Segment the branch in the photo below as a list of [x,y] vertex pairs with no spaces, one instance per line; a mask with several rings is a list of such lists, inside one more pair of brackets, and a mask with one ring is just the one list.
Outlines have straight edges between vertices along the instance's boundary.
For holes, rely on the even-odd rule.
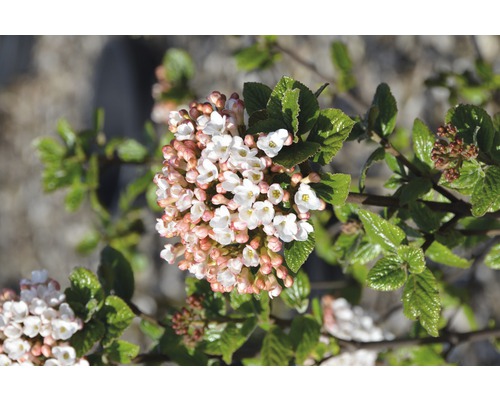
[[134,314],[144,320],[153,324],[158,325],[162,327],[166,327],[168,326],[164,323],[147,314],[146,314],[139,309],[137,305],[130,301],[128,301],[127,304]]

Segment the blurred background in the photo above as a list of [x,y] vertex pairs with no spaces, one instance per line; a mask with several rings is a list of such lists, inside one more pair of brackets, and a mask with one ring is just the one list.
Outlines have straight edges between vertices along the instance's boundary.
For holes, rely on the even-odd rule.
[[[64,210],[64,191],[45,194],[41,183],[42,165],[33,143],[40,136],[57,137],[55,132],[59,119],[64,118],[78,131],[92,126],[95,108],[102,107],[105,112],[104,130],[109,137],[126,137],[142,141],[145,123],[151,121],[154,105],[153,86],[157,81],[156,68],[162,63],[165,52],[170,49],[183,49],[191,56],[194,67],[189,84],[193,96],[200,99],[216,89],[224,93],[241,92],[245,81],[259,81],[273,87],[282,75],[290,75],[314,90],[326,82],[339,81],[341,77],[332,64],[331,42],[343,42],[348,48],[357,85],[324,100],[352,115],[366,112],[378,84],[382,82],[388,83],[398,103],[398,125],[402,132],[410,132],[415,118],[421,118],[434,131],[441,123],[451,101],[470,101],[486,104],[479,90],[474,91],[474,82],[482,80],[477,75],[477,61],[484,61],[496,71],[500,70],[500,37],[487,36],[278,36],[280,54],[271,60],[259,59],[259,54],[242,54],[242,49],[262,43],[262,38],[251,36],[109,36],[0,36],[0,287],[15,287],[20,277],[29,276],[31,270],[45,268],[65,286],[70,272],[76,265],[96,270],[99,258],[98,249],[84,256],[74,249],[92,228],[95,217],[86,203],[76,214]],[[148,265],[137,272],[138,289],[136,302],[147,311],[155,312],[158,297],[177,301],[185,295],[181,273],[174,267],[164,265],[159,257],[162,244],[154,228],[156,215],[149,213],[144,215],[144,233],[138,246],[144,255],[143,264]],[[492,270],[480,269],[477,273],[477,314],[481,326],[500,315],[497,279]],[[113,210],[119,192],[136,174],[135,168],[128,166],[103,172],[100,194],[103,202]],[[338,172],[351,173],[355,179],[371,149],[350,141],[334,160],[331,168]],[[481,349],[461,353],[459,362],[465,364],[499,364],[499,354],[484,345]],[[376,312],[383,313],[399,301],[396,296],[370,293],[361,300]],[[313,255],[306,266],[316,274],[311,280],[333,279],[340,274]],[[389,171],[372,168],[370,192],[378,192],[376,174],[383,176]],[[391,330],[397,334],[408,328],[405,322],[396,319],[389,322]],[[498,98],[486,106],[490,113],[498,112]]]

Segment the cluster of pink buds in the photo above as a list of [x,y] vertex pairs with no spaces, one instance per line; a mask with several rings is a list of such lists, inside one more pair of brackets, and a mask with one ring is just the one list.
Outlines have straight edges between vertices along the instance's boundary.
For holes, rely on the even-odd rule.
[[325,202],[319,199],[309,183],[319,181],[319,174],[313,173],[305,176],[274,163],[273,159],[283,147],[292,145],[292,135],[284,129],[245,136],[244,103],[236,93],[229,98],[218,92],[213,92],[205,103],[191,102],[189,110],[171,111],[167,122],[176,139],[163,148],[164,164],[162,171],[155,176],[158,203],[164,210],[162,218],[157,220],[156,228],[162,237],[180,239],[179,243],[166,245],[160,256],[173,265],[180,256],[179,267],[192,273],[199,279],[207,279],[214,291],[229,292],[235,289],[240,293],[258,293],[266,290],[271,298],[279,295],[284,287],[291,287],[293,280],[280,254],[284,242],[305,241],[314,227],[308,222],[311,210],[324,210]]
[[195,347],[198,342],[203,339],[205,331],[205,317],[204,315],[205,311],[202,305],[203,297],[192,295],[186,299],[187,306],[183,307],[181,311],[175,313],[172,317],[172,327],[177,335],[183,336],[184,344],[188,347]]
[[473,144],[465,144],[462,138],[457,137],[457,130],[452,124],[447,124],[438,128],[437,133],[439,137],[435,142],[431,154],[432,161],[434,161],[436,169],[442,170],[445,178],[448,182],[452,182],[460,177],[460,169],[464,160],[468,160],[475,159],[478,155],[478,148]]
[[74,315],[73,311],[65,301],[65,295],[60,290],[59,282],[49,278],[46,271],[33,271],[31,280],[23,279],[20,283],[20,297],[13,290],[5,289],[0,292],[0,366],[13,365],[35,365],[56,366],[89,365],[85,359],[76,357],[75,349],[67,342],[75,333],[83,327],[82,321]]

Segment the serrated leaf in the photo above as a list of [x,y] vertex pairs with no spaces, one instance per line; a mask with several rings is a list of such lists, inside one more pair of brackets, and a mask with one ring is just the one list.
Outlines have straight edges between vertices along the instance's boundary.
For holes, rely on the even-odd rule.
[[388,256],[379,260],[368,273],[366,281],[367,286],[373,289],[381,291],[390,291],[395,290],[403,286],[407,278],[407,274],[404,266],[398,258],[393,256]]
[[250,116],[255,112],[261,110],[266,109],[269,98],[273,89],[261,83],[255,82],[245,82],[243,88],[243,96],[245,104],[245,107],[249,116]]
[[418,320],[424,329],[432,336],[438,337],[438,324],[440,317],[441,308],[437,283],[431,271],[426,268],[421,274],[410,274],[404,289],[402,298],[404,315],[411,320]]
[[427,193],[432,189],[432,183],[426,178],[413,178],[411,181],[401,187],[401,193],[399,198],[400,204],[403,206],[409,203],[418,199]]
[[378,244],[385,250],[393,250],[397,248],[406,237],[404,231],[400,228],[379,216],[378,215],[366,210],[359,210],[358,214],[363,224],[366,233],[372,243]]
[[301,267],[305,262],[311,253],[314,249],[315,245],[315,239],[314,232],[310,232],[307,241],[298,241],[294,240],[285,244],[285,248],[284,253],[285,261],[288,267],[292,272],[297,273]]
[[131,266],[127,259],[117,250],[107,245],[102,251],[100,257],[100,264],[98,270],[98,276],[103,288],[107,294],[115,294],[128,302],[132,298],[135,286],[134,274]]
[[280,151],[278,155],[273,158],[273,162],[286,168],[291,168],[305,161],[313,156],[319,151],[320,147],[319,143],[309,142],[303,142],[299,143],[293,143],[292,145],[283,147]]
[[441,226],[441,222],[445,215],[444,213],[436,212],[432,210],[425,204],[421,202],[410,202],[409,206],[409,210],[410,214],[417,225],[419,229],[429,233],[433,232]]
[[299,313],[303,313],[306,311],[309,304],[310,286],[308,275],[304,271],[300,270],[297,275],[294,279],[293,285],[289,288],[285,288],[281,293],[280,297],[284,302],[287,305],[292,308],[295,308]]
[[118,144],[116,148],[118,156],[120,159],[126,162],[142,162],[148,156],[148,151],[142,144],[137,141],[133,139],[125,139]]
[[120,364],[130,364],[137,355],[139,354],[140,348],[138,345],[126,341],[120,340],[116,340],[107,348],[105,352],[109,359],[110,360]]
[[367,240],[363,240],[356,248],[350,257],[351,263],[365,265],[376,258],[381,252],[381,248],[378,244],[374,244]]
[[93,347],[96,343],[102,339],[105,333],[105,329],[104,324],[100,321],[94,319],[84,325],[82,330],[78,331],[70,338],[70,342],[71,346],[75,349],[77,357],[82,357],[88,353]]
[[98,279],[94,273],[82,267],[77,267],[71,274],[69,278],[71,286],[65,290],[66,300],[77,316],[86,321],[101,307],[104,299],[104,292]]
[[303,365],[306,359],[307,359],[318,343],[320,335],[320,331],[321,327],[312,315],[296,316],[292,322],[289,335],[295,352],[296,365]]
[[378,147],[371,153],[365,162],[362,168],[359,179],[359,190],[361,194],[364,191],[365,187],[366,176],[369,168],[377,161],[381,161],[385,159],[385,151],[382,147]]
[[428,258],[437,263],[453,267],[464,268],[470,268],[471,262],[455,254],[446,246],[436,241],[434,241],[431,245],[426,251],[425,254]]
[[484,178],[485,174],[481,166],[478,161],[474,160],[464,160],[462,165],[460,169],[460,176],[455,180],[449,183],[442,174],[439,181],[439,185],[443,186],[447,188],[455,190],[462,194],[467,195],[471,195],[478,181],[482,180]]
[[413,143],[413,149],[415,153],[419,160],[423,162],[431,171],[434,167],[434,163],[431,159],[431,154],[433,146],[434,148],[435,137],[424,122],[417,118],[414,122],[412,131]]
[[299,124],[298,134],[309,132],[316,122],[319,111],[319,105],[317,100],[311,90],[301,83],[285,75],[277,84],[273,90],[269,99],[267,106],[269,117],[274,119],[283,120],[283,100],[286,90],[299,89],[300,93],[298,102],[300,110],[298,118]]
[[294,134],[298,132],[299,124],[298,118],[300,111],[299,101],[300,89],[290,89],[285,91],[283,96],[282,103],[282,111],[283,119],[290,131],[294,133]]
[[418,274],[424,271],[425,267],[425,257],[424,253],[421,248],[413,247],[405,245],[398,246],[397,252],[402,261],[407,264],[410,273]]
[[[275,119],[271,119],[267,119],[258,121],[248,128],[246,134],[268,133],[273,132],[282,129],[286,129],[286,125],[283,121]],[[285,146],[283,149],[287,148]]]
[[321,175],[321,181],[318,183],[312,183],[310,185],[319,197],[326,202],[335,206],[340,206],[344,205],[349,193],[351,180],[351,176],[346,174],[337,174],[325,173]]
[[471,197],[472,211],[473,216],[479,217],[488,212],[493,212],[500,209],[500,204],[498,201],[500,197],[500,167],[496,166],[489,166],[485,171],[485,175],[484,180],[477,182]]
[[486,256],[485,260],[485,264],[489,267],[493,269],[500,269],[500,244],[495,244],[497,245],[493,246]]
[[70,189],[66,195],[65,200],[65,207],[66,211],[71,212],[76,211],[80,207],[82,203],[85,198],[86,190],[87,192],[87,187],[79,182],[74,182]]
[[376,118],[374,118],[372,129],[383,137],[390,135],[395,128],[398,109],[397,108],[396,101],[391,92],[389,86],[385,83],[381,83],[377,88],[372,103],[372,109],[376,109]]
[[463,138],[466,143],[477,143],[479,149],[487,153],[491,150],[495,133],[492,121],[490,117],[485,110],[477,106],[460,104],[448,111],[445,118],[445,122],[453,124],[457,129],[457,135],[462,138]]
[[318,162],[323,165],[329,164],[333,158],[342,147],[343,143],[347,138],[353,127],[355,122],[340,110],[331,108],[329,109],[324,109],[319,112],[316,123],[312,129],[307,141],[318,142],[321,146],[321,151],[315,156],[314,161]]
[[293,350],[292,345],[288,336],[284,334],[282,330],[276,326],[273,326],[267,333],[264,338],[261,350],[261,362],[263,366],[287,366],[292,358],[293,356]]
[[123,332],[131,323],[135,315],[125,302],[117,296],[112,295],[106,297],[104,304],[99,313],[100,318],[105,324],[106,332],[102,342],[103,346],[106,347],[110,345],[113,341],[121,336]]

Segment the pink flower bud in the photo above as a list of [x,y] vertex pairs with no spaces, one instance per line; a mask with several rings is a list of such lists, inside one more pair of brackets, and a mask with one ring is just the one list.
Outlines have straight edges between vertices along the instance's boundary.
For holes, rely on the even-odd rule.
[[244,139],[244,144],[251,148],[254,147],[255,147],[256,143],[254,137],[251,135],[246,135]]
[[189,261],[185,260],[181,260],[178,264],[178,268],[181,270],[188,270],[191,264]]
[[248,234],[246,232],[242,231],[242,232],[237,233],[235,237],[235,241],[238,243],[243,244],[248,242],[249,238]]
[[[220,194],[225,194],[226,192],[227,191],[223,188],[221,183],[220,183],[216,185],[216,192]],[[221,182],[223,182],[220,179],[219,179]],[[218,177],[220,178],[220,176]]]
[[320,205],[318,209],[319,210],[324,210],[326,207],[326,202],[322,199],[320,199]]
[[239,204],[234,201],[235,200],[230,200],[228,204],[227,203],[227,208],[232,211],[234,211],[238,209],[239,208]]
[[211,249],[209,255],[210,253],[210,257],[215,260],[216,259],[221,256],[221,252],[220,249],[214,247],[214,248]]
[[41,348],[41,354],[47,358],[51,357],[52,354],[50,345],[44,344]]
[[263,181],[262,181],[258,183],[258,185],[260,189],[260,193],[263,194],[267,194],[269,189],[269,184],[267,182]]
[[282,250],[282,243],[278,238],[273,236],[274,237],[268,237],[268,249],[276,253]]
[[203,202],[206,201],[207,197],[206,192],[203,190],[199,188],[195,188],[194,190],[194,194],[198,200]]
[[290,193],[288,191],[284,191],[283,200],[284,202],[288,202],[290,199]]
[[209,222],[214,216],[214,212],[209,210],[205,210],[202,216],[202,220],[205,222]]
[[186,177],[185,178],[187,182],[192,184],[196,183],[196,178],[197,178],[199,174],[196,170],[192,169],[186,173]]
[[200,239],[199,244],[200,249],[206,252],[207,251],[209,251],[212,247],[212,243],[208,237],[204,237],[206,238]]
[[247,223],[244,221],[237,219],[231,223],[231,227],[235,230],[240,231],[246,230],[247,226]]
[[291,179],[291,183],[294,187],[301,181],[303,177],[302,174],[298,173],[296,173],[292,175]]
[[259,267],[259,272],[263,274],[263,275],[267,275],[271,273],[272,271],[272,266],[269,264],[264,264],[266,265],[261,265],[260,269]]
[[258,250],[258,249],[260,246],[260,239],[259,237],[255,237],[249,244],[254,250]]
[[195,107],[191,107],[189,111],[189,114],[192,119],[196,120],[201,114],[201,112]]
[[229,203],[229,199],[228,199],[223,195],[219,193],[219,194],[214,195],[211,200],[211,202],[215,205],[219,205],[223,204],[226,205]]
[[290,287],[293,285],[294,280],[292,276],[290,275],[288,275],[285,280],[284,283],[285,287],[289,288]]
[[[307,213],[298,213],[298,218],[302,220],[308,220],[312,217],[311,216],[310,212],[305,212]],[[294,206],[294,210],[295,208],[298,212],[298,207],[297,210],[295,205]]]
[[284,146],[289,146],[293,144],[293,137],[290,133],[284,143]]
[[207,226],[201,225],[197,225],[199,226],[195,226],[192,230],[195,235],[200,239],[203,239],[207,237],[208,235],[209,230]]

